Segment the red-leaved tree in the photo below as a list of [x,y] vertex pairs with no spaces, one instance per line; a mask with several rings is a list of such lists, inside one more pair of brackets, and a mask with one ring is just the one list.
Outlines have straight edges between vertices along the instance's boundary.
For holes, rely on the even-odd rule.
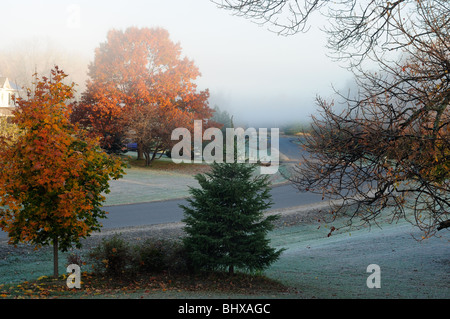
[[209,119],[213,114],[208,105],[209,91],[198,91],[195,81],[201,74],[192,61],[182,56],[180,45],[172,42],[167,31],[160,28],[141,28],[132,27],[124,31],[112,30],[108,32],[107,40],[96,49],[95,58],[89,67],[90,79],[87,84],[87,89],[72,118],[101,137],[102,147],[112,152],[121,151],[125,137],[133,137],[138,143],[140,154],[144,153],[149,164],[155,153],[170,147],[169,143],[171,131],[178,126],[186,127],[192,124],[194,119]]

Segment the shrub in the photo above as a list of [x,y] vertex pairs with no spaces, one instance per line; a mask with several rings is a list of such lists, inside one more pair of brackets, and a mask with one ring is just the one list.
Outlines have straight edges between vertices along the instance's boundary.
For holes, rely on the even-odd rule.
[[94,271],[109,275],[116,276],[125,274],[133,270],[134,258],[135,260],[132,247],[127,243],[119,235],[115,235],[108,239],[103,239],[100,245],[92,249],[89,255]]
[[83,258],[82,260],[82,256],[79,253],[75,252],[71,252],[67,257],[67,265],[76,264],[80,266],[80,267],[85,264]]
[[137,247],[137,251],[139,260],[139,270],[142,272],[160,272],[165,271],[178,273],[187,271],[186,255],[184,252],[184,245],[180,242],[165,240],[148,239],[141,246]]
[[188,259],[188,255],[185,248],[183,242],[175,241],[170,241],[172,242],[167,241],[165,247],[165,254],[164,258],[166,265],[166,270],[170,272],[177,273],[184,273],[189,272],[190,268],[190,264]]
[[137,250],[139,262],[139,270],[147,272],[160,272],[164,269],[166,265],[164,261],[163,242],[159,241],[147,240],[142,246],[138,246]]
[[183,243],[176,241],[148,239],[141,244],[132,246],[126,242],[123,238],[118,235],[112,237],[107,239],[103,239],[100,245],[92,249],[89,253],[89,258],[95,272],[115,277],[124,275],[131,276],[140,273],[157,273],[166,271],[168,272],[179,273],[188,271],[188,264]]

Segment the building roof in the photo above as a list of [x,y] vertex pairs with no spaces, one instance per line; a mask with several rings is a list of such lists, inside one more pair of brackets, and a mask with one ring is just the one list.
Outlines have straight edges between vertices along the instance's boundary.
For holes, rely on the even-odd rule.
[[5,87],[5,84],[6,86],[9,82],[7,77],[0,77],[0,86],[1,88]]
[[10,81],[9,80],[7,77],[0,76],[0,88],[11,89],[11,90],[20,91],[20,87],[14,83]]

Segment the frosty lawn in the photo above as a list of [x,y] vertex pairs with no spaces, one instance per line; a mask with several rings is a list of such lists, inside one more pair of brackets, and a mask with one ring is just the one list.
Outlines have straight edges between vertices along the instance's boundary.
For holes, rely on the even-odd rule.
[[[383,225],[381,229],[375,228],[362,230],[349,233],[335,234],[328,238],[326,234],[327,230],[319,231],[315,225],[301,225],[274,231],[271,235],[273,245],[287,248],[279,260],[266,271],[266,276],[294,286],[300,291],[298,297],[303,298],[423,298],[427,299],[440,298],[450,298],[450,281],[448,252],[449,232],[442,233],[442,238],[435,237],[422,241],[415,240],[410,234],[420,237],[421,233],[405,222],[394,225]],[[381,288],[367,288],[366,281],[369,275],[366,267],[371,264],[378,264],[381,269]]]
[[[176,164],[172,163],[168,160],[160,160],[158,169],[146,168],[142,168],[135,165],[125,170],[126,173],[122,179],[110,181],[110,193],[106,195],[104,206],[149,202],[154,201],[181,198],[189,196],[189,186],[194,187],[198,187],[198,182],[194,179],[194,175],[200,171],[202,166],[206,167],[206,165],[186,164]],[[273,185],[286,182],[281,173],[286,171],[286,165],[280,165],[278,173],[270,176]],[[165,166],[169,169],[160,169]],[[173,167],[177,168],[175,171]]]
[[[265,275],[295,288],[299,293],[292,295],[274,295],[261,297],[279,298],[450,298],[450,276],[448,272],[450,260],[448,258],[450,235],[448,231],[441,232],[442,238],[433,238],[420,242],[411,237],[412,232],[421,237],[411,225],[405,222],[394,225],[382,225],[382,229],[373,228],[347,233],[335,233],[330,237],[326,236],[329,231],[323,224],[319,230],[316,222],[300,223],[295,226],[276,229],[269,234],[274,247],[287,249],[276,263],[266,270]],[[188,186],[198,186],[189,167],[184,170],[172,171],[133,167],[126,169],[127,173],[122,180],[111,182],[111,193],[106,196],[106,205],[111,205],[167,199],[188,196]],[[52,262],[51,249],[47,247],[37,251],[17,249],[11,246],[4,250],[0,259],[0,284],[18,283],[49,274]],[[368,264],[378,264],[381,269],[381,289],[369,289],[366,285],[366,280],[369,275],[366,271]],[[145,298],[188,297],[196,298],[211,297],[227,298],[231,296],[187,292],[146,295]],[[61,273],[65,272],[64,266],[67,254],[61,253],[60,258]],[[275,181],[284,181],[278,176],[273,176]],[[123,298],[132,298],[137,296],[124,295]],[[234,296],[238,298],[249,296]]]
[[126,170],[126,174],[121,180],[115,180],[110,182],[110,193],[106,195],[105,206],[155,201],[158,200],[164,200],[189,196],[188,189],[189,186],[198,186],[193,176],[185,174],[144,169],[145,168],[131,168]]
[[[433,238],[420,242],[411,237],[412,233],[419,235],[407,222],[394,225],[383,225],[383,229],[362,230],[349,233],[334,234],[330,237],[326,237],[327,229],[318,229],[316,223],[306,223],[295,226],[278,229],[270,233],[273,247],[287,248],[278,261],[265,271],[266,276],[280,281],[298,290],[296,294],[277,294],[259,297],[278,298],[383,298],[391,299],[404,298],[441,298],[450,299],[450,283],[448,251],[449,233],[444,233],[442,238]],[[0,261],[0,289],[2,284],[17,283],[38,278],[43,275],[48,275],[51,268],[51,249],[45,248],[39,251],[13,252]],[[213,297],[224,298],[241,298],[253,296],[224,296],[219,293],[204,292],[194,292],[164,293],[124,295],[123,298],[135,298],[145,294],[144,298],[209,298]],[[377,263],[381,269],[381,288],[367,288],[366,279],[370,274],[366,272],[367,265]],[[66,257],[61,253],[61,272],[64,273],[63,265]]]

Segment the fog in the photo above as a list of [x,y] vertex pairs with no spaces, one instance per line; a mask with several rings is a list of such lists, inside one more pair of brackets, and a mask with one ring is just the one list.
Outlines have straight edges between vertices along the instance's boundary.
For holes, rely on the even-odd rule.
[[[277,127],[286,122],[303,121],[316,111],[315,100],[317,94],[326,97],[331,96],[333,84],[336,88],[345,87],[350,77],[349,73],[327,56],[325,35],[318,28],[327,22],[316,16],[310,31],[288,37],[280,36],[243,18],[233,16],[217,7],[210,1],[162,0],[97,1],[16,0],[2,4],[2,16],[0,34],[0,74],[13,79],[23,76],[19,67],[10,67],[15,64],[26,66],[29,74],[33,64],[39,64],[38,69],[44,69],[43,63],[58,63],[83,89],[86,78],[87,65],[93,58],[95,48],[105,41],[108,29],[125,29],[130,26],[145,27],[161,27],[168,30],[174,42],[179,42],[185,55],[196,62],[203,76],[197,81],[199,89],[209,88],[211,94],[210,106],[226,110],[239,122],[251,126]],[[29,47],[37,42],[51,44],[50,51],[46,45],[44,51],[58,53],[47,59],[23,54],[33,52]]]

